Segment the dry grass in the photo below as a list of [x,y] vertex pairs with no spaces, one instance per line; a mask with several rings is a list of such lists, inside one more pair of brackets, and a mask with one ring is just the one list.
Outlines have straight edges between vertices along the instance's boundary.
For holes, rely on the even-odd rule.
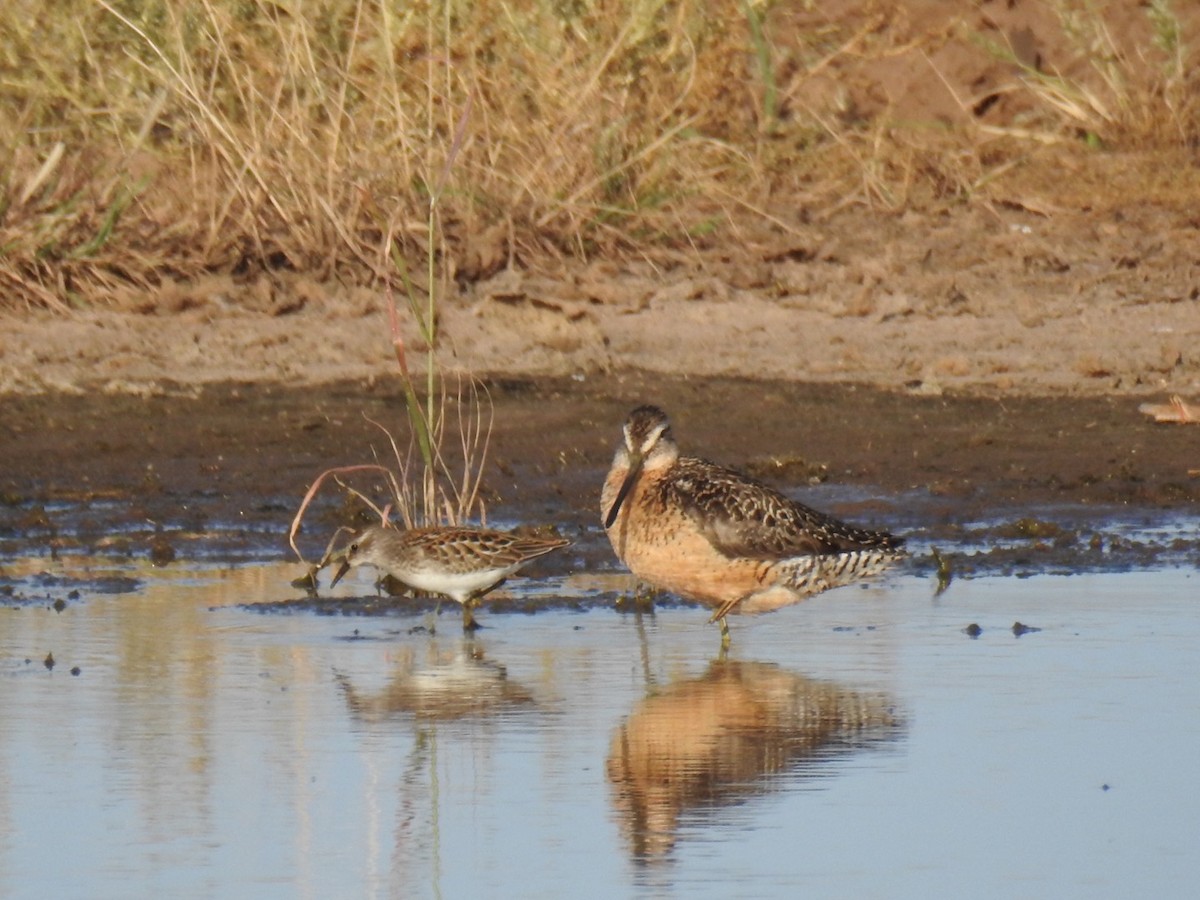
[[[397,521],[405,528],[463,525],[472,520],[486,526],[486,506],[481,491],[494,420],[494,409],[485,386],[467,375],[453,376],[455,394],[451,395],[435,350],[425,355],[424,386],[428,393],[423,398],[409,368],[394,298],[389,297],[390,326],[398,371],[405,394],[408,439],[403,445],[386,425],[373,421],[387,441],[391,453],[387,460],[338,466],[321,472],[310,485],[295,514],[289,530],[289,545],[308,569],[304,584],[315,589],[317,572],[331,561],[340,535],[353,528],[344,525],[332,535],[319,562],[309,564],[295,541],[308,509],[326,480],[332,480],[342,491],[362,504],[385,526]],[[347,479],[367,473],[384,487],[389,502],[381,508]],[[412,310],[420,321],[420,310]]]
[[1051,115],[1049,122],[1096,147],[1165,149],[1196,146],[1200,140],[1200,73],[1189,59],[1183,23],[1176,15],[1169,0],[1147,0],[1143,14],[1128,32],[1099,14],[1094,5],[1076,0],[1058,0],[1052,5],[1073,55],[1061,68],[1040,69],[1021,63],[1020,79]]
[[[390,457],[373,463],[356,463],[323,470],[310,485],[293,518],[288,535],[289,544],[308,571],[306,577],[314,587],[316,572],[328,564],[337,547],[339,536],[354,529],[350,525],[337,529],[328,541],[322,558],[314,564],[306,560],[296,541],[306,514],[321,488],[330,482],[370,511],[379,522],[409,529],[433,526],[462,525],[472,521],[487,526],[486,506],[480,493],[493,423],[493,408],[485,391],[476,381],[460,378],[453,398],[443,391],[434,407],[433,420],[426,422],[422,405],[410,397],[408,440],[402,444],[393,431],[381,423],[375,423],[390,447]],[[381,507],[371,499],[374,490],[354,486],[366,476],[373,487],[382,484],[389,503]],[[405,373],[406,389],[412,390]]]
[[836,15],[816,1],[790,5],[754,0],[626,0],[618,4],[477,2],[393,4],[346,0],[311,3],[211,0],[182,5],[161,0],[17,0],[0,6],[0,113],[10,125],[0,139],[0,304],[64,308],[211,271],[246,273],[293,268],[354,283],[399,283],[390,248],[413,260],[435,259],[444,275],[470,281],[512,261],[531,263],[547,256],[642,253],[727,239],[749,218],[787,229],[798,207],[826,210],[851,202],[896,209],[931,199],[972,201],[996,177],[1055,139],[1108,148],[1194,147],[1200,134],[1197,77],[1185,29],[1164,0],[1136,13],[1146,25],[1139,34],[1114,30],[1101,7],[1060,2],[1060,40],[1078,49],[1078,63],[1061,70],[1017,64],[1005,92],[1026,92],[1037,113],[1013,122],[983,124],[969,113],[978,99],[958,90],[964,114],[955,122],[905,121],[888,108],[856,111],[854,97],[871,66],[911,56],[935,85],[940,74],[921,57],[953,41],[984,57],[995,52],[963,19],[918,29],[897,9],[863,1]]

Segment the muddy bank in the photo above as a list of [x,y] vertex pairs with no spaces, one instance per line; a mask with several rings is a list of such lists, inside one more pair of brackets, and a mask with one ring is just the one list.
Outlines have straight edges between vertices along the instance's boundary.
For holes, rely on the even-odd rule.
[[[929,544],[959,554],[958,571],[1070,571],[1080,568],[1195,562],[1195,527],[1177,528],[1200,513],[1200,479],[1188,474],[1200,464],[1194,427],[1153,425],[1137,412],[1135,399],[1114,397],[1054,398],[927,396],[855,386],[628,375],[576,379],[495,380],[488,384],[496,412],[485,484],[491,524],[539,523],[552,527],[577,542],[571,554],[547,561],[546,570],[615,565],[597,520],[598,489],[628,409],[641,402],[657,402],[670,412],[684,451],[745,469],[802,500],[847,519],[907,533],[930,571]],[[327,467],[389,458],[388,439],[370,419],[403,430],[402,396],[394,382],[374,381],[304,389],[226,384],[168,396],[50,394],[0,397],[0,554],[86,551],[154,559],[287,559],[286,530],[310,482]],[[328,489],[309,515],[301,541],[306,554],[318,555],[332,529],[363,514],[357,504]]]
[[[802,197],[795,201],[799,221],[783,231],[764,222],[707,251],[648,260],[563,261],[501,271],[486,279],[449,287],[439,307],[438,361],[484,377],[593,378],[636,371],[707,378],[737,377],[1000,394],[1192,396],[1200,390],[1200,269],[1200,228],[1192,211],[1129,200],[1143,193],[1130,187],[1107,205],[1089,193],[1046,215],[1034,214],[1017,202],[994,209],[952,207],[899,213],[853,208],[830,216],[810,214]],[[0,312],[0,393],[74,392],[155,394],[171,381],[191,386],[236,382],[335,390],[339,382],[395,377],[384,292],[322,282],[303,272],[279,271],[241,278],[221,275],[113,298],[111,304],[62,315]],[[1085,176],[1102,183],[1120,182],[1120,158],[1092,158]],[[420,332],[402,300],[401,326],[414,366],[422,365]]]

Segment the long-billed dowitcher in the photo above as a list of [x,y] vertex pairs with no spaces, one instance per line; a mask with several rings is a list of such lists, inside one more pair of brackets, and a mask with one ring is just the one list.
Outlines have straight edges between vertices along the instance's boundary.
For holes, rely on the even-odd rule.
[[472,612],[481,597],[531,560],[569,544],[566,539],[525,537],[501,531],[466,527],[433,527],[408,530],[372,525],[354,535],[345,550],[330,560],[341,563],[330,585],[336,585],[351,567],[372,564],[412,588],[448,596],[463,606],[463,625],[468,630],[478,627]]
[[662,589],[716,608],[710,621],[720,622],[723,646],[729,643],[726,615],[736,612],[755,613],[778,609],[821,591],[876,574],[902,555],[902,539],[885,532],[856,528],[792,500],[744,475],[701,459],[681,456],[665,413],[655,406],[641,406],[631,412],[602,491],[602,520],[617,557],[640,579]]

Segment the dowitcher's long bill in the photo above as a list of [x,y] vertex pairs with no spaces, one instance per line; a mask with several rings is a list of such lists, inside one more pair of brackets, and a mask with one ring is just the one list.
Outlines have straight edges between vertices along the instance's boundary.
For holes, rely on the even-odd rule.
[[341,563],[330,585],[335,585],[352,567],[371,564],[412,588],[447,596],[463,606],[464,628],[477,628],[472,612],[481,597],[531,560],[569,544],[565,539],[524,537],[500,531],[465,527],[437,527],[407,530],[373,525],[356,534],[344,551],[332,560]]
[[723,642],[728,643],[727,614],[765,612],[795,603],[813,594],[876,574],[903,555],[903,540],[886,532],[854,527],[789,499],[757,481],[702,459],[681,456],[665,413],[655,406],[641,406],[631,412],[602,491],[601,518],[616,554],[643,582],[716,608],[711,620],[720,622]]

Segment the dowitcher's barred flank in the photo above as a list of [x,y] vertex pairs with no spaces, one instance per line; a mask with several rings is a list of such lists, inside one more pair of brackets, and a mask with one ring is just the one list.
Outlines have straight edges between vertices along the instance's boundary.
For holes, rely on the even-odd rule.
[[885,532],[856,528],[789,499],[751,478],[701,459],[680,456],[666,413],[654,406],[641,406],[631,412],[602,492],[602,515],[607,534],[618,557],[641,579],[657,587],[716,608],[711,620],[720,622],[723,642],[729,641],[725,616],[734,612],[756,613],[774,610],[813,594],[876,574],[902,555],[903,540]]
[[440,527],[406,530],[373,525],[356,534],[344,551],[333,558],[340,566],[332,581],[333,586],[354,566],[371,565],[386,572],[410,587],[447,596],[463,605],[464,629],[477,628],[472,612],[481,597],[531,560],[569,544],[567,540],[524,537],[498,531],[465,527]]

